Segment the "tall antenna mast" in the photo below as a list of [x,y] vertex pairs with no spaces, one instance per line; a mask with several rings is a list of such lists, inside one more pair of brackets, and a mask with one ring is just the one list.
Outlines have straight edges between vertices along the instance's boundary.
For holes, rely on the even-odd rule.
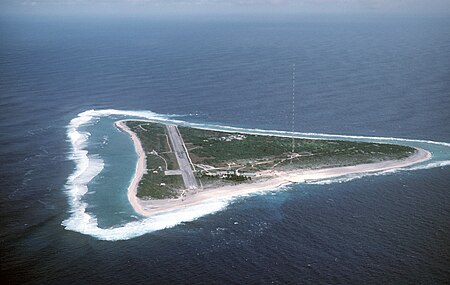
[[290,162],[292,165],[293,156],[294,158],[295,146],[295,139],[293,136],[293,135],[295,128],[295,62],[292,66],[292,120],[291,124],[292,130],[292,150]]
[[[292,75],[292,133],[294,132],[295,128],[295,63],[293,64]],[[294,154],[295,148],[295,141],[293,136],[292,138],[292,154]]]

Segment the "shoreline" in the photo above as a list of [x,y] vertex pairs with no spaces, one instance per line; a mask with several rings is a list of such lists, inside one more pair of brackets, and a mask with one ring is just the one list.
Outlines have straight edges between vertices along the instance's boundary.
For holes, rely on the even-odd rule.
[[127,195],[129,201],[135,211],[140,214],[146,216],[147,213],[139,202],[141,200],[137,196],[137,188],[139,183],[143,176],[146,172],[146,155],[139,139],[135,133],[128,128],[124,122],[127,120],[121,120],[116,122],[115,121],[115,125],[119,130],[128,134],[131,138],[133,142],[136,152],[138,156],[138,161],[137,159],[135,174],[128,188]]
[[126,133],[132,138],[138,158],[136,165],[136,172],[128,189],[128,199],[134,210],[139,214],[147,217],[174,211],[201,204],[213,199],[231,199],[235,197],[265,191],[274,190],[283,186],[294,183],[301,183],[310,180],[319,180],[339,177],[353,174],[368,173],[386,171],[409,166],[426,161],[432,157],[431,153],[423,149],[417,148],[414,154],[404,159],[398,160],[392,160],[373,163],[339,167],[325,168],[309,170],[282,171],[270,170],[257,173],[257,177],[263,180],[250,183],[226,186],[201,190],[193,193],[188,191],[184,197],[174,199],[152,200],[143,200],[136,197],[138,184],[146,170],[146,156],[138,136],[123,123],[128,120],[116,121],[115,125],[118,129]]

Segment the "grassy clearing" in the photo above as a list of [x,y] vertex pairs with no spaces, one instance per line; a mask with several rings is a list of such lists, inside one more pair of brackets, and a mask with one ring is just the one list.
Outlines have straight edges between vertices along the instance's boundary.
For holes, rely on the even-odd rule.
[[183,188],[183,181],[181,176],[175,175],[166,176],[164,173],[165,170],[174,170],[179,168],[175,156],[171,151],[167,138],[164,126],[160,124],[132,121],[128,121],[127,125],[140,139],[147,157],[147,171],[144,175],[138,186],[137,193],[137,197],[144,199],[158,199],[173,198],[178,195],[178,190]]
[[[178,127],[188,150],[190,158],[197,167],[197,176],[204,185],[223,185],[229,183],[242,183],[246,181],[251,181],[251,177],[257,171],[272,169],[286,170],[297,169],[312,169],[353,165],[406,158],[414,153],[416,149],[409,147],[389,144],[328,140],[294,139],[295,153],[292,153],[292,139],[279,137],[230,133],[196,129],[185,127]],[[176,158],[170,147],[164,125],[155,123],[133,121],[126,124],[137,134],[147,155],[147,166],[148,172],[141,181],[138,188],[138,197],[142,198],[159,199],[176,197],[183,186],[182,176],[178,175],[168,176],[164,175],[164,170],[174,170],[178,169]]]
[[211,131],[180,127],[179,129],[185,142],[189,143],[190,152],[194,163],[199,164],[204,164],[220,168],[233,169],[238,169],[242,172],[252,172],[269,169],[312,168],[320,168],[334,166],[343,166],[406,158],[416,151],[410,147],[387,144],[330,140],[319,140],[295,139],[295,154],[292,154],[292,139],[279,137],[241,134],[232,134],[224,132]]

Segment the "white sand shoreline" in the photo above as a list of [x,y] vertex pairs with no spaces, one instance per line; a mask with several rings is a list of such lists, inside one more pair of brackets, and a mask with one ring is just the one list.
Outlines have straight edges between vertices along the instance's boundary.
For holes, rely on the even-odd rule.
[[128,199],[132,206],[135,211],[140,214],[146,216],[147,212],[143,208],[140,203],[140,199],[136,196],[137,192],[138,185],[146,171],[146,155],[139,139],[136,134],[129,129],[124,122],[127,120],[121,120],[123,121],[116,121],[115,125],[118,129],[130,135],[135,147],[135,150],[138,156],[138,159],[136,165],[135,175],[132,180],[128,188],[127,195]]
[[310,170],[280,171],[263,171],[258,174],[259,181],[202,190],[195,193],[188,192],[184,198],[157,200],[141,200],[136,196],[138,184],[146,170],[146,156],[139,139],[124,123],[125,120],[115,122],[116,127],[129,134],[133,141],[138,158],[136,166],[136,173],[128,189],[128,198],[134,210],[141,215],[146,217],[178,210],[188,207],[199,205],[211,199],[229,199],[233,197],[241,196],[263,191],[273,190],[287,184],[304,182],[311,180],[317,180],[334,178],[351,174],[357,174],[386,171],[409,166],[426,161],[432,157],[431,153],[425,150],[418,148],[415,154],[405,159],[399,160],[395,160],[341,167],[326,168]]

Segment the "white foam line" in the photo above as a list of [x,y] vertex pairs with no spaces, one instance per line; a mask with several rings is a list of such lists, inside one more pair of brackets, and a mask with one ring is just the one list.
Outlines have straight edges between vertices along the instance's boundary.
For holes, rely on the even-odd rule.
[[[100,228],[95,217],[86,212],[87,205],[82,199],[88,192],[88,183],[101,172],[104,166],[103,160],[98,156],[90,155],[86,149],[86,143],[90,135],[89,133],[80,131],[81,127],[87,126],[102,117],[109,116],[121,116],[130,119],[144,119],[156,122],[168,122],[202,129],[233,132],[273,136],[296,137],[310,139],[338,138],[353,139],[366,139],[380,141],[392,141],[433,144],[450,147],[449,143],[424,140],[417,140],[397,138],[357,136],[293,132],[283,131],[238,128],[234,127],[192,123],[171,119],[178,116],[163,115],[148,111],[131,111],[107,109],[105,110],[88,110],[81,113],[68,124],[67,133],[72,149],[69,158],[75,162],[76,166],[75,171],[69,176],[66,186],[70,208],[70,217],[61,223],[66,229],[93,236],[99,239],[113,241],[130,239],[154,231],[172,227],[181,223],[195,220],[201,217],[224,209],[235,197],[208,200],[201,204],[135,221],[120,226],[109,228]],[[427,164],[404,169],[409,170],[425,169],[450,165],[450,160],[434,161]],[[387,172],[380,172],[349,177],[343,177],[333,180],[324,180],[311,183],[330,183],[346,181],[345,179],[354,179],[368,175],[376,175],[383,174]]]
[[290,137],[294,136],[299,138],[310,139],[327,139],[331,138],[360,139],[368,140],[385,141],[414,142],[412,143],[424,143],[440,145],[450,147],[450,143],[427,140],[408,139],[404,138],[384,137],[363,136],[355,135],[342,135],[334,134],[312,133],[307,133],[287,131],[270,130],[258,129],[250,129],[228,126],[193,123],[184,122],[181,124],[188,126],[208,130],[222,131],[233,132],[238,132],[250,134],[261,135],[286,137]]
[[383,141],[386,143],[398,142],[415,143],[421,143],[438,145],[448,147],[450,147],[450,143],[427,140],[409,139],[405,138],[383,137],[366,136],[356,135],[343,135],[335,134],[313,133],[307,133],[287,131],[271,130],[248,128],[243,128],[224,125],[204,124],[187,122],[179,120],[175,120],[168,118],[161,120],[156,118],[154,119],[149,119],[150,122],[159,122],[164,121],[175,124],[199,129],[217,131],[224,131],[234,133],[244,133],[248,134],[269,136],[286,137],[290,138],[293,137],[304,139],[318,139],[322,140],[333,139],[351,139],[362,140]]
[[124,240],[136,237],[146,233],[174,226],[183,222],[191,221],[220,210],[227,206],[231,199],[226,199],[207,201],[203,204],[199,206],[195,206],[180,210],[128,223],[124,225],[105,229],[98,226],[97,219],[93,216],[86,212],[87,205],[82,199],[88,192],[88,183],[102,171],[104,164],[102,159],[94,155],[90,155],[86,149],[86,143],[89,137],[89,133],[80,131],[80,128],[88,125],[100,117],[116,115],[120,116],[142,118],[150,119],[160,121],[166,121],[168,117],[151,112],[143,111],[99,110],[91,110],[80,113],[76,118],[71,120],[67,129],[67,135],[71,144],[72,148],[69,158],[75,162],[76,168],[72,175],[70,175],[67,181],[66,187],[69,198],[70,212],[70,217],[61,223],[66,229],[78,232],[92,236],[102,240]]
[[420,165],[414,166],[406,170],[422,170],[434,168],[444,167],[450,165],[450,160],[446,160],[444,161],[438,161],[429,163],[424,165]]
[[364,177],[371,176],[378,176],[387,175],[403,171],[423,170],[435,168],[444,167],[450,165],[450,159],[445,161],[439,161],[426,164],[421,164],[414,166],[402,168],[394,169],[372,173],[364,173],[356,175],[351,175],[337,178],[333,179],[328,179],[313,181],[308,181],[307,184],[315,184],[322,185],[336,183],[340,183],[347,182]]

